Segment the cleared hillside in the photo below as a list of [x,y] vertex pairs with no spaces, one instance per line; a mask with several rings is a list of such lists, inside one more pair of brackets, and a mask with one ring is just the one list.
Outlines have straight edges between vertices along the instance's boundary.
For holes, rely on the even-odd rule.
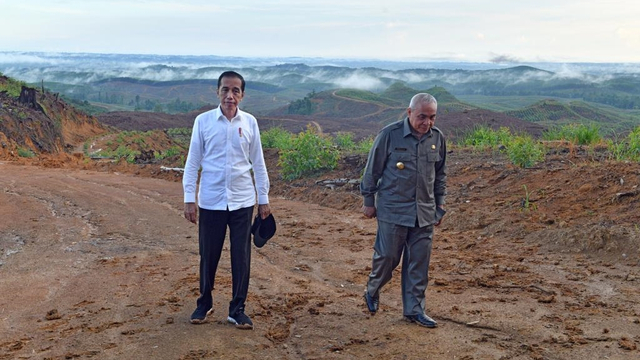
[[42,153],[51,154],[72,153],[88,139],[108,131],[97,119],[79,111],[62,100],[59,95],[41,91],[41,89],[29,87],[5,76],[0,76],[0,158],[16,158],[20,156],[31,156]]
[[504,112],[508,115],[527,121],[536,123],[547,126],[557,126],[569,124],[584,124],[589,125],[594,124],[599,126],[604,133],[616,133],[625,132],[640,125],[640,119],[637,114],[629,113],[626,114],[620,110],[604,106],[594,106],[581,101],[574,101],[567,103],[562,102],[552,99],[547,99],[535,103],[522,109]]

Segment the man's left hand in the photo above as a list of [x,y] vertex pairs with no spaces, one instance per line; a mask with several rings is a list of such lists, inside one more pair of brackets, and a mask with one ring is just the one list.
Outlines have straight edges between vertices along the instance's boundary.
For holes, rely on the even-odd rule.
[[[444,220],[444,215],[438,222],[433,225],[435,226],[439,226],[442,222],[443,218]],[[437,206],[440,208],[444,210],[444,207],[442,206]]]
[[258,212],[260,215],[263,220],[271,214],[270,204],[259,204],[258,207]]

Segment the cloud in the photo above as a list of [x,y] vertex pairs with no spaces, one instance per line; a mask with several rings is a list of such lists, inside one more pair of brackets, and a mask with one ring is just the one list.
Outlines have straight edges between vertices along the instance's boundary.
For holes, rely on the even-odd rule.
[[350,75],[346,77],[336,79],[332,81],[332,82],[340,87],[345,88],[354,88],[364,90],[378,90],[384,87],[384,84],[377,78],[367,75],[355,72]]
[[516,64],[521,63],[521,60],[514,56],[503,54],[501,55],[496,55],[492,57],[489,61],[489,62],[499,64]]

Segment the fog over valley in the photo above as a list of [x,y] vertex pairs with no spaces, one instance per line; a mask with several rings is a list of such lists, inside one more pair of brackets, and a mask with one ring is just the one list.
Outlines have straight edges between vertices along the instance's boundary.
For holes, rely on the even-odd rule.
[[[247,80],[277,84],[286,82],[278,78],[293,74],[301,75],[303,80],[330,83],[343,87],[377,90],[385,86],[384,78],[402,81],[410,84],[428,81],[440,81],[453,84],[478,81],[490,77],[495,81],[506,84],[524,82],[531,80],[549,81],[561,79],[574,79],[589,82],[602,82],[616,76],[627,76],[638,77],[640,69],[636,64],[610,63],[531,63],[497,62],[478,63],[466,62],[428,62],[303,58],[244,58],[208,56],[150,55],[97,54],[81,53],[0,52],[0,71],[6,75],[31,83],[42,81],[79,84],[119,77],[156,81],[175,81],[193,79],[215,79],[225,69],[245,70]],[[488,70],[500,70],[524,65],[546,71],[535,71],[503,73]]]
[[[440,87],[467,104],[454,107],[477,107],[498,111],[517,111],[546,99],[565,102],[584,101],[594,106],[611,108],[618,116],[633,122],[640,114],[640,68],[637,64],[615,63],[523,63],[499,57],[492,62],[452,62],[402,61],[313,58],[264,58],[209,56],[18,52],[0,52],[0,73],[34,86],[42,86],[71,100],[87,106],[84,110],[92,113],[120,110],[137,110],[174,113],[192,111],[202,107],[218,105],[214,88],[218,77],[223,71],[232,69],[241,73],[247,81],[247,95],[242,107],[259,115],[300,114],[300,101],[309,101],[311,96],[339,89],[351,89],[368,93],[348,95],[374,102],[405,106],[412,93]],[[319,112],[307,107],[306,116]],[[322,102],[317,97],[315,103]]]

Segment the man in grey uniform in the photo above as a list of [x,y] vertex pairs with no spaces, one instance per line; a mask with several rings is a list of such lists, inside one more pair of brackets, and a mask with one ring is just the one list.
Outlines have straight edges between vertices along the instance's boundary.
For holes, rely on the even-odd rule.
[[437,322],[425,314],[425,298],[434,227],[440,224],[446,192],[446,143],[442,132],[433,126],[436,120],[437,100],[429,94],[419,93],[413,97],[407,110],[408,118],[390,125],[380,131],[369,154],[368,160],[361,184],[361,193],[364,198],[363,212],[367,218],[377,217],[378,227],[374,248],[372,268],[364,295],[367,307],[372,315],[378,311],[380,289],[391,279],[393,271],[403,259],[401,278],[403,306],[403,314],[406,320],[428,328],[437,327]]

